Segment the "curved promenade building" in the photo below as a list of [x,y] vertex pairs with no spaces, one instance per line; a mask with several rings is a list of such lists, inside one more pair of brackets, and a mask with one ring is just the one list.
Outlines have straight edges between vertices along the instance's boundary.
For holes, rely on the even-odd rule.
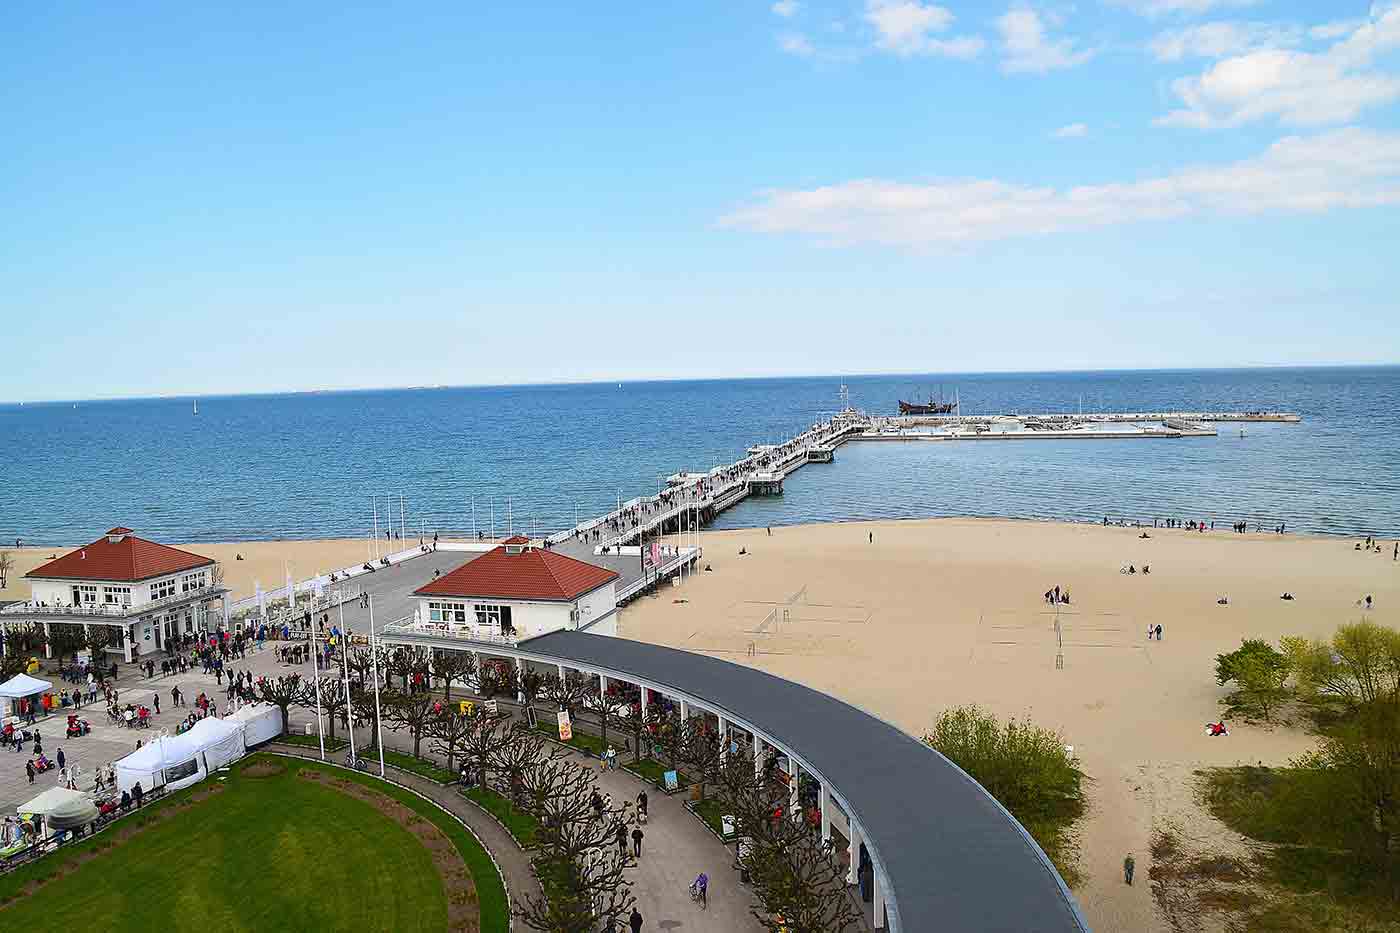
[[[682,717],[709,716],[723,737],[752,744],[757,763],[772,749],[786,758],[790,776],[808,775],[818,783],[823,839],[835,829],[847,839],[852,855],[864,848],[873,866],[873,913],[875,926],[895,931],[1080,931],[1088,929],[1071,894],[1046,856],[1010,814],[963,771],[928,746],[882,720],[823,693],[753,669],[706,656],[614,637],[562,629],[508,646],[396,626],[385,641],[440,649],[473,651],[480,660],[509,659],[519,666],[600,676],[603,690],[613,681],[639,686],[643,704],[659,695],[679,704]],[[857,859],[852,857],[848,882],[855,883]],[[793,779],[794,797],[801,781]]]

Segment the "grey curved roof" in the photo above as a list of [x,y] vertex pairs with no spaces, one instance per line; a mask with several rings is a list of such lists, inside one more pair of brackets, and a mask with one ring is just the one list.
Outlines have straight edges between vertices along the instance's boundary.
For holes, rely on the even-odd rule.
[[829,782],[851,812],[883,864],[902,930],[999,931],[1079,931],[1088,929],[1074,901],[1048,859],[1019,824],[980,785],[936,751],[888,723],[828,695],[757,670],[699,654],[613,637],[562,630],[520,643],[519,650],[568,663],[603,668],[672,687],[748,723],[791,750]]

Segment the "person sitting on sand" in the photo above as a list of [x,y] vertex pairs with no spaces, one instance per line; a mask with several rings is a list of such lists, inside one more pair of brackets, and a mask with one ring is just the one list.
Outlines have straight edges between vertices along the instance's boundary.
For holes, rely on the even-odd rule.
[[1217,605],[1228,605],[1228,597],[1223,595],[1217,599]]
[[1149,539],[1150,535],[1144,531],[1139,536],[1140,539]]
[[1208,723],[1208,734],[1213,737],[1218,736],[1224,736],[1228,735],[1228,730],[1223,720],[1221,722]]
[[1150,572],[1150,566],[1145,564],[1142,572],[1145,574],[1149,574]]
[[741,547],[739,552],[739,556],[744,556],[748,553],[745,547]]
[[1364,602],[1366,611],[1370,611],[1373,607],[1373,596],[1369,594],[1365,596]]
[[1289,592],[1285,592],[1279,597],[1283,600],[1288,601],[1292,601],[1296,598]]
[[1070,603],[1070,597],[1068,592],[1069,591],[1065,590],[1061,592],[1060,602],[1066,605]]
[[1134,566],[1130,564],[1127,572],[1131,575],[1136,574],[1136,570]]

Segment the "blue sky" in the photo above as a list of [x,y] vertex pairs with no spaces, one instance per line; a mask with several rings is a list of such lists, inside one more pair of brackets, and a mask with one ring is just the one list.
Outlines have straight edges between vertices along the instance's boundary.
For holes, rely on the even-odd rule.
[[783,0],[739,3],[314,5],[24,5],[10,10],[0,43],[4,168],[0,178],[0,400],[399,385],[795,374],[1396,362],[1400,356],[1400,1],[1086,0],[1070,3]]

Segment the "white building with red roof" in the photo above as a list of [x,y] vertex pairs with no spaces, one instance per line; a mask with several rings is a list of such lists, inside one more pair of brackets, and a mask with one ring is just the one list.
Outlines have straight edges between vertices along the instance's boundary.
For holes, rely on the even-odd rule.
[[434,579],[414,591],[417,606],[413,620],[406,627],[416,632],[472,641],[513,643],[559,630],[585,630],[601,634],[615,634],[616,585],[619,573],[531,544],[527,537],[516,536],[449,572]]
[[173,651],[186,634],[203,633],[208,628],[210,601],[221,601],[227,592],[215,559],[140,538],[130,528],[114,527],[102,537],[28,572],[31,600],[5,607],[0,619],[6,624],[39,622],[49,634],[56,625],[82,626],[89,633],[94,625],[108,628],[107,653],[119,653],[129,662],[141,655],[163,650]]

